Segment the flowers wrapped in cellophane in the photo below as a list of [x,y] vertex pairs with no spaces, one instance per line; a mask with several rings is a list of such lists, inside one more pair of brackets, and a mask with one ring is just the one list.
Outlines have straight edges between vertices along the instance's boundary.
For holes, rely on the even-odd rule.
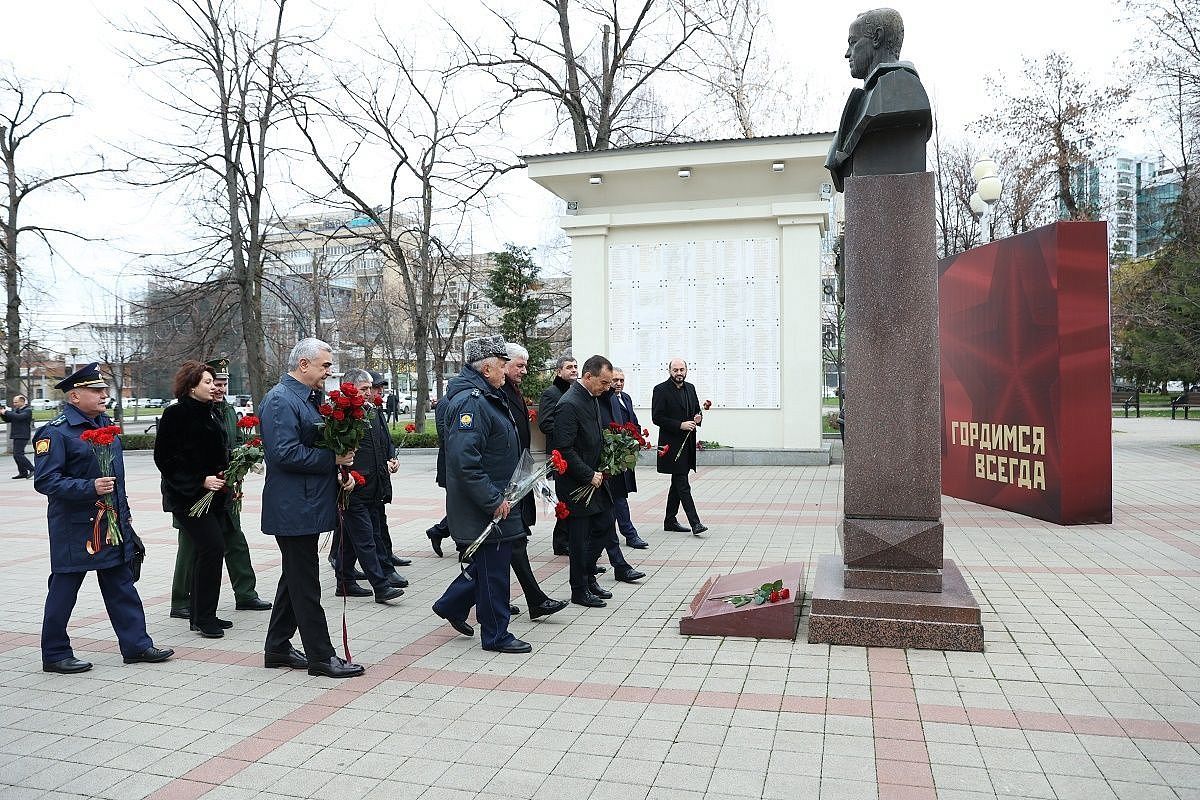
[[[232,489],[233,509],[235,513],[240,513],[242,501],[241,485],[246,475],[251,472],[262,473],[264,454],[261,438],[256,436],[232,450],[229,464],[220,475],[226,482],[226,490]],[[190,517],[198,517],[208,512],[216,491],[210,490],[191,506],[188,513]],[[257,418],[250,417],[245,419],[254,419],[257,423]],[[253,425],[242,426],[248,428]]]
[[[557,450],[553,450],[549,459],[540,463],[535,463],[527,448],[522,454],[503,494],[503,499],[510,504],[510,508],[532,491],[536,490],[539,497],[552,500],[554,494],[547,481],[552,471],[562,475],[567,469],[566,461]],[[486,526],[480,534],[463,552],[463,563],[470,559],[487,538],[493,528],[497,526],[502,517],[497,516]]]

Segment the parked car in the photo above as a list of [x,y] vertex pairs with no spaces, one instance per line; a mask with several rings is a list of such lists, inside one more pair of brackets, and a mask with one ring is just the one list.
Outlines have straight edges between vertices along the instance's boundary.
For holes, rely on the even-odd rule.
[[57,409],[60,405],[61,401],[47,398],[36,398],[29,401],[31,408],[36,411]]
[[254,408],[252,400],[250,396],[245,394],[234,395],[232,404],[236,414],[239,419],[245,416],[253,414]]
[[143,406],[147,408],[163,408],[166,404],[162,398],[146,398],[144,402]]

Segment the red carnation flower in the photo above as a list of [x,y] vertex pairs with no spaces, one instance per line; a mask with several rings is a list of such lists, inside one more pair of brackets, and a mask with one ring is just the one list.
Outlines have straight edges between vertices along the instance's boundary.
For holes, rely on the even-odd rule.
[[669,444],[665,444],[658,450],[658,457],[665,457],[670,450]]
[[617,431],[623,430],[621,426],[615,422],[610,422],[608,426],[610,430]]
[[558,450],[553,450],[551,454],[551,464],[553,469],[559,474],[565,474],[567,467],[566,461]]
[[366,481],[365,477],[358,472],[351,469],[350,475],[354,481],[357,486],[361,486],[365,485]]
[[414,433],[416,430],[415,424],[409,423],[405,425],[404,431],[408,433]]
[[262,447],[262,439],[259,437],[255,437],[249,440],[248,444],[253,447]]
[[260,423],[260,419],[254,415],[246,415],[238,420],[237,427],[242,428],[252,428],[257,427]]
[[318,411],[323,416],[331,416],[334,410],[334,408],[330,404],[326,403],[319,406]]
[[536,423],[538,416],[538,412],[536,408],[528,408],[528,417],[531,422]]
[[710,400],[705,400],[703,404],[703,409],[706,411],[710,410],[710,409],[712,405],[712,401]]
[[560,500],[555,507],[555,515],[557,519],[562,520],[567,518],[570,512],[566,503]]
[[341,421],[345,420],[345,411],[338,409],[332,411],[331,416],[334,420]]
[[649,433],[648,429],[642,428],[642,433],[643,437],[648,437]]

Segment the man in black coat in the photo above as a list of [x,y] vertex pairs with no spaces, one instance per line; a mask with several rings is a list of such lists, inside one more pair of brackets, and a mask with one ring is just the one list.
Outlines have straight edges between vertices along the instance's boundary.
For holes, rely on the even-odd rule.
[[[645,577],[645,573],[638,570],[628,563],[621,549],[616,524],[610,530],[604,547],[612,566],[616,580],[633,584]],[[631,469],[620,473],[606,476],[605,484],[609,490],[614,502],[614,519],[619,513],[619,506],[628,496],[630,484],[636,489],[636,484],[633,480],[633,471]],[[599,406],[601,430],[606,429],[614,423],[621,424],[621,420],[615,419],[612,411],[614,400],[614,391],[611,387],[599,397]]]
[[32,477],[34,471],[33,466],[24,453],[31,437],[32,409],[28,404],[26,396],[18,394],[13,399],[13,408],[0,408],[0,415],[8,424],[8,432],[12,454],[19,473],[12,479],[27,479]]
[[[700,535],[708,529],[700,521],[693,499],[689,482],[689,472],[696,469],[696,444],[699,436],[698,429],[702,422],[701,406],[694,386],[686,381],[687,365],[683,359],[674,359],[669,363],[670,378],[654,388],[652,398],[652,420],[659,428],[657,472],[671,475],[671,484],[666,507],[664,531],[688,532],[689,528],[680,524],[677,519],[678,508],[682,505],[694,535]],[[668,447],[666,454],[661,454],[664,445]]]
[[[538,409],[538,428],[545,436],[547,444],[547,453],[554,448],[550,447],[557,403],[579,375],[577,361],[571,355],[561,355],[556,362],[556,373],[553,382],[543,393],[540,399]],[[564,520],[557,520],[552,535],[553,551],[555,555],[568,555],[568,544],[567,527]]]
[[[599,469],[603,447],[599,398],[612,384],[612,364],[605,356],[594,355],[584,362],[581,378],[569,387],[555,407],[550,447],[559,452],[567,464],[566,472],[555,477],[557,494],[569,511],[567,522],[572,602],[586,607],[604,607],[611,593],[601,589],[595,577],[595,564],[615,525],[612,495]],[[592,495],[585,500],[577,497],[577,493],[590,488]]]
[[391,391],[386,398],[386,423],[398,422],[399,418],[399,403],[397,394]]
[[[615,515],[620,533],[625,536],[627,545],[635,549],[645,549],[649,544],[641,537],[633,524],[627,497],[637,491],[635,467],[621,474],[623,487],[614,482]],[[641,431],[641,425],[634,410],[631,396],[624,391],[625,375],[621,369],[617,367],[614,371],[613,385],[609,401],[612,421],[622,426],[631,423]]]
[[[528,601],[530,618],[535,619],[558,612],[567,606],[567,602],[550,598],[541,588],[533,572],[527,553],[527,544],[531,533],[530,528],[536,521],[536,501],[533,491],[520,500],[513,513],[520,516],[526,536],[513,542],[511,567]],[[514,343],[506,343],[509,361],[504,365],[505,381],[501,388],[516,426],[519,444],[522,451],[528,450],[531,442],[529,411],[519,387],[528,371],[529,352],[523,347]]]

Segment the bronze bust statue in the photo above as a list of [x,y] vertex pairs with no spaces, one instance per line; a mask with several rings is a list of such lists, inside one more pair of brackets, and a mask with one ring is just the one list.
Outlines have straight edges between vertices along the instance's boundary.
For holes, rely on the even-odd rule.
[[888,7],[861,13],[850,26],[847,53],[852,77],[864,80],[863,88],[853,90],[846,103],[838,130],[826,163],[838,191],[843,191],[844,179],[849,176],[922,172],[926,170],[926,144],[932,132],[932,116],[928,97],[913,65],[899,60],[904,33],[903,22],[899,13]]

